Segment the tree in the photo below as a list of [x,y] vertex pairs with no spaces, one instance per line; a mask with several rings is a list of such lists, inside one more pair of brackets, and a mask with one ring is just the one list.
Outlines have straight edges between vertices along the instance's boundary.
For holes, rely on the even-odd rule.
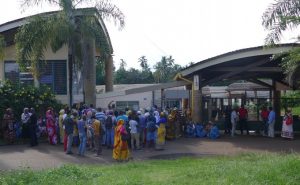
[[[90,83],[85,83],[85,96],[94,98],[95,94],[95,81],[94,52],[94,48],[95,46],[100,49],[102,57],[107,58],[112,53],[112,49],[107,42],[106,34],[98,21],[102,17],[106,19],[113,19],[121,29],[124,25],[124,15],[115,5],[111,4],[109,0],[27,0],[23,0],[22,7],[29,7],[33,5],[39,5],[45,3],[58,5],[61,11],[51,14],[45,14],[41,16],[35,16],[29,20],[29,23],[22,26],[16,36],[17,60],[21,67],[24,66],[25,61],[29,61],[36,77],[38,78],[38,62],[43,60],[43,54],[50,44],[52,50],[55,52],[65,45],[68,45],[68,74],[69,84],[68,88],[70,96],[69,102],[70,106],[73,102],[72,97],[73,69],[74,65],[83,66],[84,79],[90,81]],[[87,9],[76,8],[85,2],[94,3],[94,7]]]
[[[299,26],[300,22],[300,0],[275,0],[275,3],[271,4],[263,14],[263,19],[262,23],[264,27],[270,31],[265,40],[266,44],[271,46],[279,42],[282,37],[283,31],[290,29],[291,30],[295,29]],[[299,69],[300,63],[300,48],[296,48],[291,51],[280,56],[282,59],[282,66],[286,75],[287,75],[289,83],[293,86],[294,80],[288,77],[294,76]],[[299,36],[297,40],[299,42]]]
[[153,74],[149,66],[147,58],[145,56],[141,56],[138,60],[138,62],[139,62],[142,69],[140,76],[141,76],[140,79],[141,79],[141,83],[154,83],[154,79]]
[[142,69],[143,70],[148,71],[146,70],[150,70],[150,67],[149,67],[147,58],[145,56],[141,56],[138,60],[138,64],[139,62]]
[[160,62],[157,62],[154,67],[155,70],[154,75],[155,82],[159,83],[163,83],[171,81],[172,79],[176,74],[178,72],[181,70],[181,66],[177,64],[174,63],[175,60],[170,55],[169,57],[163,56]]
[[128,85],[127,76],[126,65],[127,65],[125,60],[121,59],[121,62],[119,68],[115,73],[115,83],[120,84],[125,84],[127,83]]

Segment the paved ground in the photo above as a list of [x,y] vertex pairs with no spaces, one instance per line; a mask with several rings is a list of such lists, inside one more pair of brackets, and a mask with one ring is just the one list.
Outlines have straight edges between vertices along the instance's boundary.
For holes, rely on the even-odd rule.
[[[183,138],[173,141],[168,141],[165,150],[161,151],[157,151],[149,149],[131,152],[133,160],[137,161],[153,159],[166,159],[175,158],[179,156],[194,156],[198,157],[216,155],[234,155],[247,152],[282,152],[286,153],[295,152],[300,153],[300,138],[292,141],[284,140],[278,137],[273,139],[257,136],[238,136],[233,138],[224,136],[220,139],[214,140],[207,139]],[[112,164],[117,163],[111,158],[112,154],[112,150],[104,149],[102,157],[95,157],[93,152],[87,152],[87,157],[80,157],[76,155],[66,155],[63,151],[63,145],[51,146],[46,143],[42,143],[37,147],[29,147],[26,145],[0,146],[0,170],[20,169],[29,167],[33,169],[40,169],[58,167],[64,164],[70,163],[79,164]],[[77,148],[73,148],[74,154]]]

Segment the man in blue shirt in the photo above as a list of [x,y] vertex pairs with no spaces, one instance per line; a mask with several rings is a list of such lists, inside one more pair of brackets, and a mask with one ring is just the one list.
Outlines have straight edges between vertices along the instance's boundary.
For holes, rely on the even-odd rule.
[[274,138],[274,133],[275,117],[275,113],[272,107],[269,107],[268,123],[269,127],[268,128],[268,137]]
[[107,117],[103,111],[102,108],[98,108],[96,113],[95,114],[95,118],[100,121],[102,126],[104,127],[101,128],[105,131],[102,133],[102,145],[105,145],[106,143],[106,134],[105,127],[103,125],[105,125],[105,121],[107,118]]

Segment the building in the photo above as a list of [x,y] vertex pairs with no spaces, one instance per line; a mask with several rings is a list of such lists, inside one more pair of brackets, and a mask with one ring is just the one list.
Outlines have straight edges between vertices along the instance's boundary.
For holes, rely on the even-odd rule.
[[[20,18],[0,25],[0,35],[4,36],[5,41],[4,58],[0,60],[0,81],[9,80],[17,85],[22,84],[36,84],[35,81],[38,81],[40,85],[46,85],[50,87],[58,100],[65,104],[69,104],[70,94],[71,94],[68,88],[69,84],[68,76],[69,74],[68,46],[66,44],[54,53],[49,46],[44,53],[43,61],[40,61],[39,66],[39,71],[40,75],[39,79],[34,79],[29,69],[26,71],[20,71],[19,65],[16,62],[15,36],[19,28],[27,23],[31,17]],[[91,16],[95,16],[101,29],[102,36],[101,40],[109,49],[109,54],[106,58],[105,65],[107,76],[111,76],[106,80],[106,90],[112,90],[112,69],[113,63],[112,56],[113,50],[107,30],[101,16],[93,11],[94,9],[90,8],[76,9],[76,16],[83,16],[83,13],[89,12]],[[87,81],[82,71],[84,71],[74,64],[73,69],[73,84],[72,93],[73,103],[81,102],[85,100],[84,95],[87,91],[86,87],[87,83],[91,83],[94,93],[93,97],[95,97],[95,83],[96,85],[95,75]],[[100,50],[94,46],[92,50],[92,61],[91,65],[95,65],[95,57],[101,56]],[[39,14],[39,16],[44,17],[50,16],[59,13],[56,11],[54,12],[50,12]],[[86,73],[89,74],[95,74],[95,70],[93,73]],[[90,68],[96,70],[93,66]],[[96,102],[88,102],[92,104]]]

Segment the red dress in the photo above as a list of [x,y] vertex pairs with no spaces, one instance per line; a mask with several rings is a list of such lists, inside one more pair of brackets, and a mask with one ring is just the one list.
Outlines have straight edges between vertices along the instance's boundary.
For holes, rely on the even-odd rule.
[[46,113],[46,124],[48,136],[49,143],[53,145],[57,143],[57,138],[55,122],[55,118],[53,112],[50,110],[49,109]]

